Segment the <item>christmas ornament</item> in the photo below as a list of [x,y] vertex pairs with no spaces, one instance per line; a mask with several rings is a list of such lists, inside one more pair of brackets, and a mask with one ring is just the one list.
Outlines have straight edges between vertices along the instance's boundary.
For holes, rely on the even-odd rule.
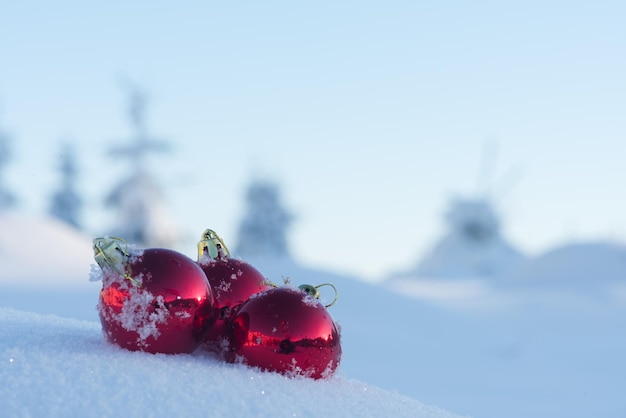
[[273,288],[260,271],[251,265],[239,259],[231,258],[228,250],[222,239],[213,230],[207,229],[203,234],[198,244],[198,262],[205,274],[212,288],[215,300],[216,314],[216,321],[206,336],[206,345],[209,350],[220,353],[228,346],[230,322],[239,307],[253,295],[268,289]]
[[202,270],[193,260],[173,250],[155,248],[140,250],[130,249],[124,241],[118,238],[105,237],[93,240],[94,257],[101,269],[102,287],[99,298],[98,309],[104,335],[107,341],[129,350],[171,354],[178,353],[191,353],[200,345],[214,320],[214,301],[211,288]]
[[240,307],[233,321],[231,349],[228,353],[227,360],[231,362],[242,362],[250,366],[270,371],[274,371],[291,376],[301,375],[317,379],[331,377],[340,363],[341,355],[340,334],[326,307],[317,299],[319,287],[304,285],[299,288],[294,288],[287,285],[270,289],[252,297]]

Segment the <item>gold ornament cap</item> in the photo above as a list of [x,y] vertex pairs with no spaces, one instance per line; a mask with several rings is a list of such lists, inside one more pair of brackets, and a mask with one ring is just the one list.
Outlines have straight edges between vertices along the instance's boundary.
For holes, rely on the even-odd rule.
[[118,270],[122,263],[129,255],[128,245],[123,239],[115,237],[100,237],[93,240],[94,257],[96,261],[101,268],[110,268],[116,270]]
[[221,259],[230,257],[230,253],[223,240],[218,235],[216,232],[210,229],[206,229],[203,233],[201,239],[198,243],[198,262],[204,257],[208,257],[212,259]]
[[129,259],[130,253],[127,242],[121,238],[113,237],[101,237],[93,239],[94,258],[99,266],[104,270],[113,270],[131,282],[136,286],[140,287],[142,285],[125,271],[125,262]]

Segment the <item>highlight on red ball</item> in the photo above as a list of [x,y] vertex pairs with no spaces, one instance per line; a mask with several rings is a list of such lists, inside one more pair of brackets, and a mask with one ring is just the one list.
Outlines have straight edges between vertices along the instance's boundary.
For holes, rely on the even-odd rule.
[[286,285],[265,291],[251,298],[240,307],[233,321],[232,347],[227,358],[229,362],[239,362],[268,371],[274,371],[290,376],[305,376],[315,379],[330,378],[335,372],[340,362],[342,353],[339,330],[324,305],[316,297],[301,289]]
[[203,233],[198,245],[198,263],[204,272],[213,291],[215,299],[216,321],[210,329],[205,339],[205,348],[221,355],[230,347],[230,331],[232,327],[232,320],[241,305],[254,295],[271,288],[270,284],[261,272],[250,264],[240,259],[230,257],[229,251],[223,240],[213,230],[207,229]]
[[102,289],[99,296],[98,311],[105,339],[109,342],[129,350],[168,354],[191,353],[201,345],[215,320],[214,298],[212,290],[202,269],[190,258],[176,251],[161,248],[133,249],[121,238],[105,237],[94,239],[94,257],[101,270]]

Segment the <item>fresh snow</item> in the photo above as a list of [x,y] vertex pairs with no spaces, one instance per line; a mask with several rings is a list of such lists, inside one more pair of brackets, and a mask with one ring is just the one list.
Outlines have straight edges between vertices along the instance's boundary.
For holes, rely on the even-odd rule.
[[[276,284],[288,278],[293,285],[333,283],[338,292],[338,301],[327,309],[341,328],[343,359],[336,375],[329,380],[288,379],[278,374],[260,372],[241,365],[224,364],[205,352],[174,356],[127,352],[106,343],[102,337],[96,306],[101,283],[88,281],[93,260],[91,240],[48,220],[24,220],[17,226],[10,222],[20,217],[2,215],[0,222],[0,381],[0,416],[215,416],[386,416],[447,417],[456,414],[484,418],[626,416],[626,401],[622,393],[626,383],[626,288],[623,276],[597,277],[592,286],[581,277],[571,283],[565,280],[569,264],[560,266],[561,277],[505,277],[440,279],[405,276],[374,284],[299,264],[288,258],[247,259]],[[574,253],[592,266],[607,259],[605,251],[593,244],[594,252],[585,246],[576,246]],[[322,302],[329,305],[336,295],[330,286],[319,287]],[[64,259],[63,252],[53,253],[43,242],[68,250],[74,255]],[[621,247],[610,246],[614,260],[620,260]],[[194,259],[196,248],[190,247],[186,254]],[[46,241],[33,239],[44,230]]]
[[265,373],[240,364],[227,364],[205,353],[197,352],[191,355],[168,355],[126,351],[103,342],[99,323],[89,322],[0,308],[0,415],[10,417],[220,417],[230,416],[251,417],[344,417],[348,416],[371,417],[401,417],[452,418],[458,416],[435,407],[427,406],[413,399],[340,375],[328,380],[315,380],[304,378],[288,378],[276,373]]

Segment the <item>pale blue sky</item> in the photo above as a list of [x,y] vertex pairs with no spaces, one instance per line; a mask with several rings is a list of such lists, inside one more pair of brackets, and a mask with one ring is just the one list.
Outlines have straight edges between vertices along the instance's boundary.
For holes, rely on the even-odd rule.
[[[196,241],[204,228],[211,227],[234,247],[244,188],[254,174],[280,180],[286,205],[298,215],[291,237],[294,255],[304,263],[355,274],[369,280],[412,265],[444,230],[440,216],[452,194],[470,195],[494,185],[507,236],[523,250],[533,254],[569,240],[610,239],[626,242],[626,24],[626,3],[619,1],[577,2],[416,2],[412,1],[296,2],[154,2],[4,1],[0,6],[0,127],[13,134],[16,161],[8,168],[6,179],[19,193],[23,210],[41,214],[58,179],[55,170],[61,139],[74,140],[84,176],[80,186],[89,201],[84,221],[93,235],[106,233],[108,219],[99,201],[127,170],[125,164],[105,158],[108,140],[117,143],[130,135],[126,111],[126,95],[118,81],[125,76],[149,92],[148,126],[154,134],[171,139],[175,152],[150,160],[166,187],[175,221]],[[489,182],[480,180],[482,152],[487,143],[497,144],[497,159]],[[193,256],[194,246],[180,249]]]

